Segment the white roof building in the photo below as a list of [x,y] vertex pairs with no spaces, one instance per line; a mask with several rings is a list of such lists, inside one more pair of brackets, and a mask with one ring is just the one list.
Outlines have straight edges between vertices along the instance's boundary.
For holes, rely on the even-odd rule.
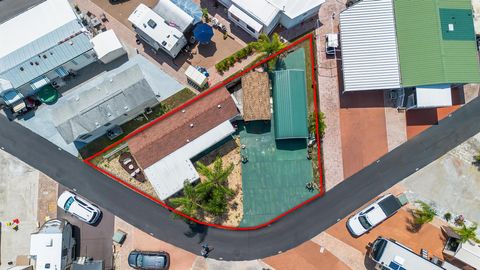
[[178,29],[180,32],[185,33],[186,30],[192,26],[194,22],[194,18],[188,14],[186,12],[169,0],[160,0],[155,7],[151,9],[161,17],[164,18],[167,23],[168,24]]
[[75,244],[75,240],[72,236],[72,228],[71,224],[64,220],[54,219],[55,220],[50,220],[43,224],[39,231],[36,233],[31,234],[30,247],[30,254],[35,261],[35,269],[40,270],[60,270],[67,269],[73,262],[73,252]]
[[395,26],[394,9],[392,0],[363,0],[340,14],[340,23],[342,54],[342,65],[344,77],[344,91],[375,90],[400,88],[401,84],[397,42]]
[[256,38],[262,33],[270,34],[279,23],[286,28],[291,28],[316,15],[321,5],[326,0],[259,0],[255,1],[249,0],[220,0],[218,1],[228,8],[228,13],[229,19],[248,33]]
[[133,25],[138,35],[142,39],[156,50],[163,50],[172,57],[175,58],[181,50],[187,43],[187,41],[182,32],[173,25],[169,25],[166,20],[144,4],[140,4],[129,17],[128,19]]
[[126,52],[122,44],[112,29],[108,30],[108,31],[100,33],[91,39],[93,46],[99,60],[104,63],[108,63],[126,54]]

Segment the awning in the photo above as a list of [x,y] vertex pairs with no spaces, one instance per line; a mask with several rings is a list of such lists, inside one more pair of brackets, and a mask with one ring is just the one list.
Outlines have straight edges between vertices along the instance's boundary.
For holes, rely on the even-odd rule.
[[238,8],[237,6],[233,5],[228,9],[229,12],[238,18],[249,26],[253,28],[256,32],[260,32],[261,31],[263,26],[255,20]]
[[443,233],[447,236],[451,238],[460,239],[460,237],[451,227],[447,226],[441,226],[441,229]]
[[30,82],[30,86],[31,86],[33,90],[39,89],[44,86],[48,84],[51,81],[48,78],[42,75],[42,76],[39,77],[35,79]]
[[65,69],[65,68],[61,66],[57,68],[56,67],[55,71],[60,77],[64,77],[68,75],[68,73]]

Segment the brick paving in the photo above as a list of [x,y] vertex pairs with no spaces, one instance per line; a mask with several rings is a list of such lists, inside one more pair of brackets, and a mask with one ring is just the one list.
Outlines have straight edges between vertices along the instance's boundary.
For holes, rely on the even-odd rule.
[[340,83],[337,75],[338,65],[337,58],[327,58],[325,51],[325,35],[332,32],[332,27],[338,34],[338,16],[335,17],[332,24],[330,24],[332,12],[338,14],[344,5],[333,0],[327,0],[322,6],[319,13],[320,21],[325,23],[315,30],[316,38],[317,65],[319,92],[319,103],[320,111],[325,112],[326,131],[322,143],[323,158],[325,179],[326,179],[325,185],[327,191],[339,183],[344,179],[343,170],[343,164],[342,147],[340,123]]

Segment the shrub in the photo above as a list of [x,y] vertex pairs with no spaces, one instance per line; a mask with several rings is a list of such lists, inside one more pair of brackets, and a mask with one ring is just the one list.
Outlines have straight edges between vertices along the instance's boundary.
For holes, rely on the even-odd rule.
[[452,216],[453,215],[449,212],[448,212],[444,214],[444,218],[447,222],[451,220]]

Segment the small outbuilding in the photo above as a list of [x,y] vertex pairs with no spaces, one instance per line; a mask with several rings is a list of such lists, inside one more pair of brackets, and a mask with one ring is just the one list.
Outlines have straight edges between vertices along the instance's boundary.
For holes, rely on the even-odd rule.
[[254,71],[246,74],[242,77],[241,82],[243,94],[243,117],[245,121],[267,120],[271,120],[270,90],[270,83],[268,73],[264,72],[258,72]]
[[126,54],[126,52],[122,44],[118,38],[113,30],[108,30],[97,35],[91,39],[93,46],[98,58],[102,63],[106,64]]

